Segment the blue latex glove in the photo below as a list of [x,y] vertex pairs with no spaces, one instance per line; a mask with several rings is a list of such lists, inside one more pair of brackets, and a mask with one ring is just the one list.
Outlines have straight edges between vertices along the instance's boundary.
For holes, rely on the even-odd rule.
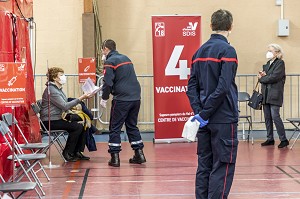
[[191,119],[192,123],[195,119],[196,120],[200,123],[200,128],[202,128],[208,124],[208,120],[206,120],[202,119],[200,115],[198,114],[197,114]]

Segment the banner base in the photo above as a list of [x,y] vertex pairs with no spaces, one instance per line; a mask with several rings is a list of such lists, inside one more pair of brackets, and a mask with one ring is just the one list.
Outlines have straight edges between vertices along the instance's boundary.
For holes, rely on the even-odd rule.
[[171,138],[161,139],[157,139],[153,138],[153,143],[157,144],[164,143],[170,144],[171,143],[177,143],[186,142],[190,143],[194,141],[191,141],[185,138]]

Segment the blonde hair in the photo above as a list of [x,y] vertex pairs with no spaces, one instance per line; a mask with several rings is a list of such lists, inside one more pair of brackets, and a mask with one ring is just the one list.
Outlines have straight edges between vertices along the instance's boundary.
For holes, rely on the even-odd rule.
[[277,52],[276,58],[277,57],[278,59],[282,59],[283,57],[283,51],[280,45],[276,44],[269,44],[268,47],[273,47],[275,51],[276,52]]

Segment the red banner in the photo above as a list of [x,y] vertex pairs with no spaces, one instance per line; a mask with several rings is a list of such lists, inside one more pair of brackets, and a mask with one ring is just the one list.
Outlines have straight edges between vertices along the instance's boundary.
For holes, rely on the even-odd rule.
[[79,83],[84,83],[88,77],[94,82],[92,83],[96,83],[96,62],[95,58],[78,58],[78,69],[79,79]]
[[181,135],[184,124],[193,113],[186,95],[188,79],[190,74],[191,59],[196,50],[200,47],[201,37],[201,16],[177,16],[152,16],[152,27],[153,49],[154,84],[154,97],[155,131],[155,140],[162,139],[176,139],[181,138]]
[[25,63],[16,63],[10,62],[12,63],[0,63],[0,105],[16,105],[14,104],[20,105],[25,104],[26,94],[26,84],[27,72],[27,68]]

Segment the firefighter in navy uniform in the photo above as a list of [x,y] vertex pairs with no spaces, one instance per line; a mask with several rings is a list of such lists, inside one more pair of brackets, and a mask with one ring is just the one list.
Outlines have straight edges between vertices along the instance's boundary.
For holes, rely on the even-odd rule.
[[197,199],[224,199],[228,197],[234,175],[237,152],[238,141],[237,136],[238,108],[238,94],[235,79],[237,68],[237,57],[235,49],[229,44],[227,39],[232,28],[233,17],[229,11],[220,9],[211,15],[211,26],[213,33],[208,41],[197,50],[192,59],[191,74],[188,83],[188,89],[187,94],[189,98],[190,104],[195,114],[194,118],[200,122],[200,127],[197,134],[198,144],[197,148],[198,162],[198,166],[196,175],[195,192]]
[[109,131],[109,147],[108,151],[111,155],[111,159],[107,164],[114,167],[119,167],[120,165],[119,153],[121,150],[121,128],[125,122],[126,132],[128,136],[131,146],[134,151],[133,157],[129,159],[129,162],[133,164],[141,164],[147,161],[146,160],[143,151],[144,146],[137,124],[138,115],[140,107],[140,98],[141,88],[136,76],[133,64],[127,56],[120,54],[116,50],[116,43],[112,40],[109,39],[104,41],[102,45],[102,49],[104,64],[104,84],[102,90],[102,98],[100,104],[102,107],[106,108],[106,104],[110,94],[113,95],[110,118]]

